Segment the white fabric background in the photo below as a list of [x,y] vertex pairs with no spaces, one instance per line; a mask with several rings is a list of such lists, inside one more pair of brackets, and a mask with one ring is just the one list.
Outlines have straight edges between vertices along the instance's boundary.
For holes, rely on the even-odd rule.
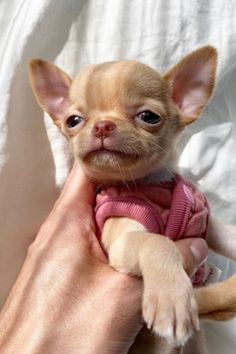
[[[206,0],[76,0],[0,0],[0,7],[0,169],[0,277],[7,286],[0,289],[0,298],[2,302],[15,278],[24,258],[27,247],[50,209],[69,170],[70,160],[67,144],[48,118],[43,116],[32,95],[27,78],[27,61],[34,57],[40,57],[56,63],[73,76],[84,65],[125,58],[141,60],[162,72],[188,52],[204,44],[213,44],[219,52],[218,83],[214,98],[198,123],[189,128],[181,142],[187,144],[181,157],[180,163],[195,182],[199,182],[209,199],[212,211],[226,221],[236,223],[236,161],[235,157],[236,149],[235,131],[236,123],[236,0]],[[235,353],[236,341],[236,321],[231,321],[226,324],[212,323],[208,327],[209,354]],[[224,278],[236,271],[236,265],[222,257],[211,257],[222,268]],[[16,248],[11,246],[14,241]]]

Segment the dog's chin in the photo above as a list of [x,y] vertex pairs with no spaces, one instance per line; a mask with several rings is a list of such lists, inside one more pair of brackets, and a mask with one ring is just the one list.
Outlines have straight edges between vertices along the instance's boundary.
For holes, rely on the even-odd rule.
[[84,170],[88,177],[94,180],[104,184],[109,183],[117,183],[126,181],[126,182],[142,178],[147,174],[148,170],[143,168],[143,163],[146,159],[142,156],[137,154],[128,154],[118,151],[114,151],[100,150],[95,152],[87,154],[83,159],[79,159],[81,166]]

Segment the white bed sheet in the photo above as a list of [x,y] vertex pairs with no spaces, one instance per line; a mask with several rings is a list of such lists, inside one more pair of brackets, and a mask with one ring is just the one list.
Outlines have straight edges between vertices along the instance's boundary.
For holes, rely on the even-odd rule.
[[[0,74],[0,221],[1,228],[0,239],[0,274],[7,276],[8,288],[10,288],[24,259],[26,249],[54,202],[69,170],[70,156],[66,142],[47,116],[43,116],[32,95],[27,76],[27,61],[34,57],[40,57],[56,63],[73,76],[84,65],[125,58],[140,60],[163,72],[185,54],[202,45],[209,44],[214,45],[219,52],[218,83],[214,98],[202,116],[201,120],[186,131],[180,164],[194,180],[199,183],[208,196],[214,214],[231,223],[236,223],[236,142],[235,138],[236,118],[236,1],[207,0],[115,0],[42,0],[38,1],[26,0],[0,0],[0,51],[1,55]],[[234,354],[236,345],[236,321],[231,321],[225,324],[207,324],[208,332],[209,353],[214,354],[223,353]],[[211,259],[223,270],[223,278],[236,271],[236,265],[222,257],[211,255]],[[8,289],[0,289],[0,303],[5,298]],[[20,246],[14,251],[9,245],[12,239]],[[12,265],[13,258],[17,261]]]

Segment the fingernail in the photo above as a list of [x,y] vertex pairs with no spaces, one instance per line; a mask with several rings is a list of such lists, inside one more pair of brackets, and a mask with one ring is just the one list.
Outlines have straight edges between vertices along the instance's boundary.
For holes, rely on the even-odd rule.
[[204,255],[206,254],[200,252],[199,249],[192,245],[191,244],[190,249],[195,259],[197,264],[199,265],[197,266],[201,266],[207,259],[208,255]]

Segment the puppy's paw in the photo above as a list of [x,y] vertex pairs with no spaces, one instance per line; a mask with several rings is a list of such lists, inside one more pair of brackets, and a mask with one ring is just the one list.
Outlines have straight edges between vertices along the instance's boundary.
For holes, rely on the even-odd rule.
[[172,345],[177,346],[183,346],[192,334],[194,330],[199,329],[199,324],[197,306],[193,293],[192,283],[184,271],[181,271],[178,275],[167,276],[163,279],[159,280],[154,278],[144,279],[143,312],[143,316],[148,328],[153,330],[154,333],[162,337]]

